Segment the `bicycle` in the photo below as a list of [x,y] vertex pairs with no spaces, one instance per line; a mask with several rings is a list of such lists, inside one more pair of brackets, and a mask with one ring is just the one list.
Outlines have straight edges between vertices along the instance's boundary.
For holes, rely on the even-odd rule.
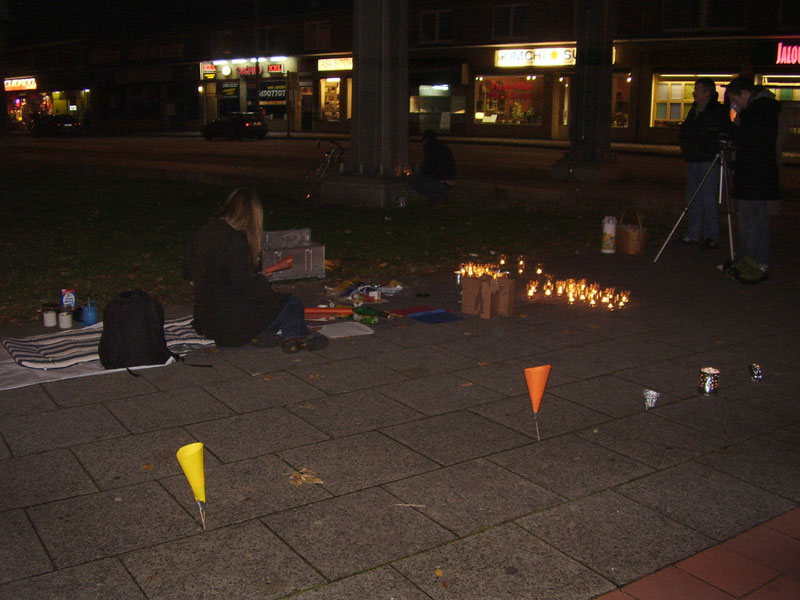
[[311,169],[302,178],[303,199],[307,202],[311,202],[318,199],[321,186],[331,168],[337,169],[339,165],[343,163],[343,156],[347,149],[335,140],[329,139],[324,140],[320,139],[316,145],[319,149],[324,141],[331,146]]

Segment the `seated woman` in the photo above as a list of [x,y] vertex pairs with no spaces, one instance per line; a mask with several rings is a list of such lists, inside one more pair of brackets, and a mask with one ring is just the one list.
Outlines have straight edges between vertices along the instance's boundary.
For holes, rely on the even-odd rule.
[[194,294],[194,318],[191,324],[198,333],[215,341],[218,346],[240,346],[251,342],[267,346],[280,344],[285,352],[292,353],[302,349],[317,350],[326,346],[328,341],[324,336],[310,334],[305,322],[303,304],[295,296],[273,292],[268,273],[258,271],[263,227],[263,208],[257,196],[250,190],[238,189],[230,194],[221,210],[191,237],[183,263],[183,277],[192,282]]

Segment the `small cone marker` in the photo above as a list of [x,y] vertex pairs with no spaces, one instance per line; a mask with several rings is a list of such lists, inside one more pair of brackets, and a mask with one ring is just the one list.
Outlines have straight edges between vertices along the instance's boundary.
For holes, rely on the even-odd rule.
[[543,366],[532,367],[524,369],[525,376],[534,414],[537,436],[537,441],[541,441],[540,438],[538,423],[538,414],[542,398],[552,365],[541,365]]
[[203,444],[199,442],[182,446],[177,453],[177,459],[188,481],[193,492],[194,497],[197,502],[200,513],[203,529],[206,530],[205,507],[206,498],[205,493],[204,459],[203,448]]

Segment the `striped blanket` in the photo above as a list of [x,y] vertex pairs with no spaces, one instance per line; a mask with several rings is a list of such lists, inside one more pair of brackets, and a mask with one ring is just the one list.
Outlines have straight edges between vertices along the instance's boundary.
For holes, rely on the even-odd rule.
[[[44,370],[65,368],[93,361],[99,361],[98,346],[102,330],[102,322],[88,327],[59,331],[54,333],[22,338],[3,338],[2,343],[16,363],[25,367]],[[175,354],[184,354],[192,349],[214,345],[213,340],[202,337],[191,327],[192,316],[165,321],[164,330],[168,348]]]

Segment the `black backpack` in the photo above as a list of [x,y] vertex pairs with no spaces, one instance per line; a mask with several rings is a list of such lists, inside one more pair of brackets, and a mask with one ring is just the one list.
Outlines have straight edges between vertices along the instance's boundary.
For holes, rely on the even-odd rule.
[[121,292],[115,299],[108,303],[103,312],[103,331],[100,339],[98,351],[101,363],[106,369],[110,369],[149,365],[162,365],[173,355],[167,348],[164,332],[164,314],[162,305],[142,289]]

